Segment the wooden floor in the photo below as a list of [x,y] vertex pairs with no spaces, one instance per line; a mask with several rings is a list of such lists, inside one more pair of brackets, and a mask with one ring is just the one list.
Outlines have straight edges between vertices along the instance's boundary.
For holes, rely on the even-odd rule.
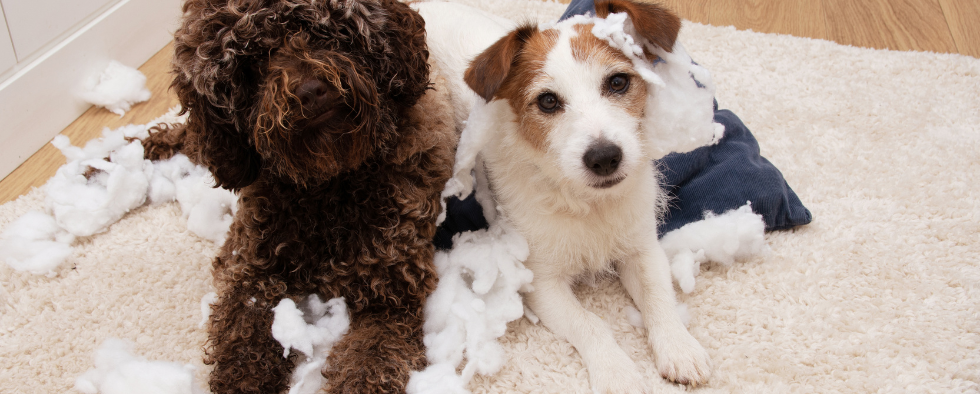
[[[884,49],[957,53],[980,58],[980,1],[976,0],[659,0],[684,18],[696,22],[720,26],[732,25],[739,29],[831,40],[846,45]],[[140,68],[147,78],[153,98],[148,102],[137,105],[122,118],[101,108],[91,108],[62,132],[76,145],[82,145],[90,139],[99,137],[104,127],[114,128],[127,124],[147,123],[178,103],[168,89],[170,77],[168,71],[172,48],[168,45]],[[0,203],[5,203],[45,183],[66,160],[55,148],[48,144],[0,182]]]
[[980,1],[974,0],[663,0],[662,3],[675,10],[685,18],[696,22],[720,26],[733,25],[737,28],[769,33],[777,33],[835,41],[841,44],[883,49],[957,53],[980,58]]

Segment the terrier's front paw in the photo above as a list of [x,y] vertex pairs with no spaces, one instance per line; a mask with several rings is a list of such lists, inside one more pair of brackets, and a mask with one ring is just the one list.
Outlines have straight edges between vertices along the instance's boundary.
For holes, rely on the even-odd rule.
[[656,360],[656,365],[661,375],[666,379],[670,381],[695,387],[706,383],[711,372],[710,361],[706,351],[685,329],[671,334],[662,333],[651,337]]

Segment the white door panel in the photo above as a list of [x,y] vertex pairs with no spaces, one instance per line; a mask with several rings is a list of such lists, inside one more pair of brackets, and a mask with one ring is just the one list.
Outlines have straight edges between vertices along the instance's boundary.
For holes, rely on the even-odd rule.
[[10,38],[7,26],[2,13],[0,13],[0,74],[1,74],[8,70],[16,64],[16,58]]
[[7,21],[11,40],[18,60],[23,60],[62,34],[74,29],[79,23],[84,21],[105,5],[119,1],[117,0],[0,0]]

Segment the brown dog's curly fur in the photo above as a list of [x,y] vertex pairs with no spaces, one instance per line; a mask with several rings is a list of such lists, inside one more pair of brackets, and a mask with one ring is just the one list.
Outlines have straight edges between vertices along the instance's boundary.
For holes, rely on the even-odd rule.
[[351,317],[350,332],[334,346],[324,373],[329,393],[403,393],[410,372],[426,366],[422,340],[423,304],[436,284],[432,242],[440,209],[439,194],[451,172],[456,140],[448,98],[427,61],[423,19],[405,5],[394,0],[190,0],[184,6],[184,19],[175,35],[174,80],[172,85],[188,117],[186,123],[161,128],[144,142],[148,159],[164,159],[179,150],[210,170],[219,186],[239,192],[239,208],[227,239],[213,265],[218,300],[212,307],[205,361],[214,365],[209,384],[214,393],[278,393],[287,389],[293,361],[283,357],[283,347],[271,336],[272,308],[285,297],[298,300],[313,292],[325,298],[345,297]]

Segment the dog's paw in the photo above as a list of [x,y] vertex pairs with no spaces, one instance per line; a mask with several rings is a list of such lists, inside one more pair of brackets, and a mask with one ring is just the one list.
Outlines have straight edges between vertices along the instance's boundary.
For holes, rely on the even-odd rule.
[[685,330],[680,330],[669,335],[665,333],[651,336],[651,341],[654,349],[656,365],[661,375],[666,379],[672,382],[688,385],[695,387],[706,383],[711,372],[710,360],[706,350]]
[[599,394],[648,394],[647,385],[645,381],[633,363],[631,362],[627,365],[622,365],[617,368],[611,369],[604,371],[590,371],[590,379],[593,392]]

